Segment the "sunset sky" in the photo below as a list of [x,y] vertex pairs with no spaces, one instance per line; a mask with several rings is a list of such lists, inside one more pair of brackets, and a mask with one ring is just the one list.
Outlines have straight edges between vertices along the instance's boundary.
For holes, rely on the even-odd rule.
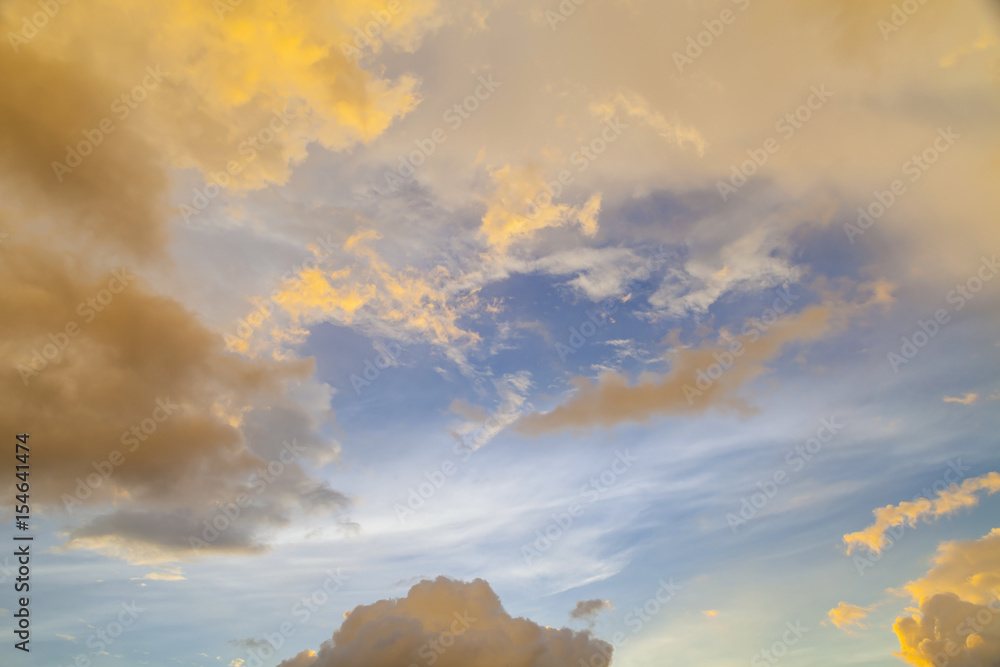
[[605,667],[835,666],[997,667],[1000,648],[1000,3],[990,0],[683,0],[163,0],[0,0],[0,358],[0,428],[8,445],[0,515],[15,537],[14,434],[30,433],[31,653],[16,650],[15,541],[0,549],[1,664],[34,666],[415,667]]

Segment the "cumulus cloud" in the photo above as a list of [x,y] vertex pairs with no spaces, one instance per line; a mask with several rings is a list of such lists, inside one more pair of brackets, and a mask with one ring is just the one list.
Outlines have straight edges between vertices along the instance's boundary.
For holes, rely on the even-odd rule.
[[[198,553],[253,553],[267,548],[271,535],[302,514],[330,514],[344,507],[349,499],[309,474],[309,463],[334,461],[340,446],[319,433],[329,413],[330,388],[314,381],[311,360],[237,359],[193,311],[156,288],[143,274],[172,270],[168,249],[170,220],[177,212],[166,199],[179,169],[192,169],[205,181],[234,163],[240,168],[221,184],[232,194],[284,181],[312,142],[333,150],[372,140],[418,103],[413,76],[385,79],[345,56],[340,46],[380,3],[243,2],[219,16],[216,3],[168,2],[152,5],[102,0],[86,5],[68,4],[28,41],[0,51],[0,71],[7,91],[0,101],[0,184],[5,199],[1,307],[6,315],[0,327],[0,359],[9,370],[0,379],[0,426],[9,432],[27,430],[51,455],[47,481],[32,494],[50,512],[69,512],[66,548],[90,548],[148,563],[191,556],[190,540],[240,499],[239,517]],[[372,47],[412,48],[437,17],[434,0],[412,2]],[[21,33],[21,18],[38,12],[38,3],[16,0],[5,4],[0,19],[3,35]],[[283,443],[293,443],[297,455],[282,454]],[[247,149],[250,137],[263,143]],[[290,119],[274,125],[275,114]]]
[[[2,325],[4,342],[0,352],[10,371],[0,378],[3,393],[11,397],[0,406],[0,423],[12,431],[28,429],[53,455],[48,469],[49,483],[36,489],[36,498],[52,510],[72,513],[72,545],[110,548],[110,542],[141,542],[148,552],[163,548],[172,556],[189,553],[188,535],[201,533],[201,521],[212,518],[215,502],[229,502],[248,492],[255,502],[244,510],[239,525],[205,552],[254,550],[258,530],[286,518],[303,504],[297,493],[301,482],[337,499],[335,506],[347,501],[320,482],[309,481],[303,465],[323,453],[335,453],[338,446],[319,437],[317,428],[325,416],[297,404],[286,394],[286,385],[309,385],[312,362],[241,361],[226,354],[221,340],[176,301],[150,292],[138,276],[111,298],[108,274],[82,270],[20,236],[0,267],[7,288],[0,295],[0,306],[13,316]],[[265,494],[254,492],[251,476],[274,458],[286,438],[296,439],[301,451]],[[100,311],[87,305],[93,299]]]
[[916,600],[920,601],[941,593],[950,592],[978,604],[984,604],[1000,594],[1000,528],[996,528],[979,540],[946,542],[940,545],[931,569],[923,577],[907,584],[903,589]]
[[941,667],[945,665],[955,665],[963,667],[992,667],[1000,663],[1000,623],[996,620],[1000,612],[1000,599],[987,605],[974,604],[951,593],[943,593],[929,598],[920,605],[920,614],[897,618],[893,628],[900,642],[900,650],[896,655],[919,667]]
[[1000,663],[1000,529],[995,529],[979,540],[948,542],[940,545],[932,567],[923,577],[907,584],[903,589],[919,606],[917,613],[897,618],[893,626],[901,646],[898,656],[919,667],[940,667],[944,665],[960,665],[964,667],[989,667]]
[[943,402],[948,403],[956,403],[964,405],[970,405],[974,403],[978,400],[978,393],[970,392],[958,397],[947,396],[943,398]]
[[357,607],[349,613],[340,628],[317,651],[307,650],[281,663],[279,667],[392,667],[433,662],[441,667],[493,666],[502,667],[575,667],[597,655],[610,659],[613,647],[585,632],[543,627],[527,619],[510,617],[487,582],[479,579],[467,583],[440,577],[415,584],[404,598],[384,600]]
[[906,525],[914,528],[921,519],[929,521],[952,514],[964,508],[977,506],[979,502],[978,492],[983,491],[990,495],[1000,491],[1000,473],[992,472],[982,476],[964,480],[961,485],[955,484],[941,491],[932,499],[925,498],[904,502],[896,506],[890,505],[874,510],[875,522],[863,530],[844,535],[843,539],[849,554],[862,546],[877,554],[881,552],[886,531],[895,526]]

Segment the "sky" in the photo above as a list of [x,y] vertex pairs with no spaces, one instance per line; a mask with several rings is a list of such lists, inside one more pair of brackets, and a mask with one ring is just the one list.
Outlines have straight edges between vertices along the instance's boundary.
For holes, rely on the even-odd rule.
[[1000,4],[992,0],[684,0],[331,0],[0,1],[0,359],[0,432],[6,440],[0,573],[4,666],[461,667],[857,666],[994,667],[1000,663],[1000,339],[1000,196]]

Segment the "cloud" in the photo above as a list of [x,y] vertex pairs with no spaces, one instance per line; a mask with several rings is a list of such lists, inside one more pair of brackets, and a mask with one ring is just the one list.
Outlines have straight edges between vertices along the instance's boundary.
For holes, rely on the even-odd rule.
[[639,250],[617,247],[606,247],[600,248],[580,247],[567,250],[561,250],[533,259],[507,258],[502,265],[505,272],[524,273],[537,272],[557,276],[576,274],[567,284],[594,302],[625,293],[632,282],[649,280],[667,261],[672,255],[661,248],[644,258]]
[[635,384],[629,384],[627,376],[616,372],[602,374],[596,382],[580,376],[570,381],[578,390],[567,401],[549,412],[529,414],[518,423],[518,429],[531,435],[569,428],[580,429],[596,426],[610,427],[623,422],[643,422],[655,416],[700,414],[713,406],[744,411],[749,409],[745,400],[738,396],[738,390],[766,371],[766,364],[772,360],[788,345],[807,343],[821,338],[841,323],[842,308],[832,296],[830,304],[809,306],[798,313],[779,318],[762,333],[758,328],[741,339],[742,353],[719,378],[706,385],[697,378],[725,355],[731,355],[731,341],[723,339],[719,343],[674,349],[671,354],[669,372],[661,375],[646,374]]
[[964,480],[961,485],[954,484],[947,489],[940,491],[934,499],[923,498],[913,501],[907,501],[895,506],[890,505],[874,510],[875,522],[863,530],[844,535],[843,539],[849,554],[862,545],[874,553],[880,553],[885,532],[892,527],[905,524],[915,528],[920,518],[929,521],[955,513],[961,509],[978,505],[979,499],[976,492],[983,491],[990,495],[1000,491],[1000,473],[992,472],[982,476]]
[[683,272],[677,270],[671,280],[666,281],[649,299],[651,305],[675,316],[684,316],[690,313],[703,314],[726,293],[737,292],[749,293],[779,285],[798,282],[802,274],[802,270],[789,264],[781,255],[784,250],[784,242],[779,235],[763,227],[752,231],[716,250],[706,250],[684,263]]
[[939,548],[932,568],[921,578],[907,584],[904,589],[919,606],[919,613],[897,618],[893,626],[901,646],[898,656],[920,667],[940,667],[944,665],[960,665],[964,667],[992,667],[1000,662],[1000,529],[995,529],[979,540],[943,543]]
[[922,601],[940,593],[954,593],[967,600],[983,605],[1000,594],[1000,528],[996,528],[979,540],[946,542],[939,546],[931,570],[921,578],[907,584],[903,589],[917,601]]
[[[836,207],[829,198],[821,197],[812,201],[784,203],[776,207],[771,203],[749,202],[738,210],[724,210],[704,216],[685,234],[685,244],[688,248],[686,260],[669,273],[649,300],[651,306],[673,317],[706,314],[712,306],[728,295],[753,293],[781,285],[794,286],[809,270],[792,262],[795,252],[791,236],[796,229],[801,229],[803,220],[813,219],[825,225],[834,217]],[[878,281],[864,287],[873,292],[872,298],[878,300],[884,298]]]
[[[188,553],[188,535],[200,533],[216,502],[232,502],[240,493],[250,493],[255,502],[244,510],[239,527],[206,550],[252,551],[257,530],[303,505],[295,484],[309,481],[302,464],[339,448],[318,435],[318,425],[329,416],[292,402],[286,387],[297,385],[320,396],[329,391],[306,380],[313,363],[238,359],[225,353],[221,337],[207,330],[192,313],[172,299],[152,293],[141,278],[135,278],[116,295],[107,289],[111,275],[82,269],[21,237],[0,266],[6,287],[0,295],[0,306],[13,317],[0,326],[4,337],[0,355],[10,371],[0,376],[0,391],[11,397],[0,406],[0,425],[19,432],[29,425],[33,442],[44,442],[53,459],[47,467],[48,483],[37,489],[35,497],[51,512],[69,511],[77,525],[70,530],[75,546],[108,546],[106,540],[136,542],[177,553]],[[285,438],[297,438],[303,452],[266,494],[253,493],[251,475],[275,457]],[[306,487],[325,488],[318,481]]]
[[874,607],[863,607],[854,605],[844,602],[840,602],[837,607],[833,608],[828,612],[828,616],[831,622],[839,629],[849,631],[853,628],[862,629],[868,627],[862,622]]
[[978,394],[970,392],[960,397],[953,397],[947,396],[943,398],[943,402],[948,403],[956,403],[964,405],[970,405],[974,403],[978,400]]
[[717,617],[719,613],[718,610],[703,610],[702,613],[704,615],[708,618],[713,618]]
[[585,203],[578,207],[553,202],[552,194],[547,190],[544,175],[539,169],[531,167],[513,168],[508,164],[490,173],[495,189],[487,202],[487,209],[482,218],[481,233],[489,247],[502,255],[515,243],[530,239],[539,231],[546,228],[560,227],[576,221],[584,235],[592,237],[597,233],[597,217],[600,211],[602,199],[600,193],[592,194]]
[[[33,494],[47,513],[69,513],[65,548],[88,548],[146,564],[191,556],[189,540],[244,494],[250,499],[231,526],[199,553],[256,553],[267,548],[274,533],[302,515],[337,513],[349,500],[309,473],[309,464],[335,460],[340,446],[319,431],[330,419],[331,388],[314,381],[311,360],[246,359],[233,356],[202,319],[145,277],[173,271],[168,251],[171,189],[193,175],[198,184],[237,161],[240,170],[228,179],[227,196],[285,181],[312,143],[335,151],[372,140],[418,103],[415,77],[403,75],[391,81],[346,58],[339,48],[381,3],[243,2],[221,17],[214,4],[173,1],[141,6],[119,0],[97,0],[89,5],[67,4],[27,43],[0,51],[0,71],[6,91],[0,102],[0,177],[5,193],[1,307],[6,316],[0,327],[0,392],[11,397],[0,405],[0,427],[10,432],[27,430],[51,454],[47,482]],[[440,16],[433,0],[414,0],[372,47],[412,48]],[[37,3],[17,0],[6,4],[0,20],[2,34],[21,32],[20,18],[39,12]],[[302,449],[258,494],[261,473],[276,460],[286,440]],[[287,113],[292,119],[275,130],[274,115]],[[263,138],[260,147],[243,150],[251,137]],[[137,38],[122,39],[123,22]]]
[[498,380],[492,381],[499,401],[498,406],[489,414],[480,406],[472,405],[461,399],[453,401],[450,407],[451,411],[463,417],[463,421],[450,426],[448,430],[460,443],[472,450],[477,450],[485,445],[532,407],[527,396],[532,386],[531,375],[527,370],[506,374]]
[[286,316],[284,321],[277,320],[269,332],[271,339],[254,344],[250,351],[255,356],[274,346],[281,347],[301,341],[309,333],[303,327],[326,321],[353,326],[370,335],[387,337],[407,342],[424,341],[443,347],[460,365],[464,359],[463,346],[480,341],[480,335],[462,327],[458,321],[477,305],[476,289],[458,285],[455,273],[442,263],[425,270],[417,267],[395,267],[372,245],[384,237],[379,231],[367,229],[354,233],[342,244],[349,266],[331,270],[319,266],[301,268],[273,297]]
[[[238,162],[239,170],[226,179],[231,193],[287,181],[290,165],[303,159],[311,142],[335,151],[379,136],[393,120],[416,106],[415,78],[403,75],[396,82],[374,76],[344,56],[338,45],[353,38],[352,28],[369,19],[378,2],[343,3],[332,9],[318,2],[244,3],[221,19],[212,3],[167,2],[139,7],[123,0],[100,0],[85,7],[69,3],[27,44],[0,56],[0,67],[8,92],[0,106],[5,129],[0,138],[1,160],[17,167],[4,177],[21,185],[17,200],[53,208],[62,223],[128,243],[131,248],[149,252],[163,245],[167,210],[162,199],[169,183],[165,166],[197,169],[207,178]],[[390,32],[404,33],[436,13],[434,0],[416,0],[390,25]],[[0,25],[4,34],[21,32],[18,18],[39,11],[36,3],[18,0],[7,4]],[[68,151],[82,144],[83,162],[67,174],[56,174],[53,163],[69,164]],[[280,130],[271,130],[274,114],[288,111],[295,119]],[[123,21],[143,39],[122,39],[117,27]],[[44,95],[31,82],[48,81]],[[112,130],[97,132],[105,118]],[[248,141],[260,134],[264,143]]]
[[682,149],[688,144],[692,145],[699,156],[703,156],[706,148],[706,142],[696,127],[681,123],[675,112],[671,120],[666,119],[659,111],[654,110],[643,96],[633,92],[629,93],[621,92],[603,104],[597,103],[592,105],[592,110],[606,119],[611,119],[620,107],[629,117],[635,118],[655,131],[659,136],[678,149]]
[[897,618],[893,628],[900,642],[900,651],[895,655],[919,667],[941,667],[945,665],[954,665],[964,667],[992,667],[1000,663],[1000,623],[996,620],[1000,612],[1000,600],[988,605],[980,605],[963,600],[951,593],[943,593],[930,598],[920,605],[920,614]]
[[330,640],[322,644],[317,652],[305,651],[281,663],[279,667],[392,667],[401,665],[433,663],[439,667],[464,667],[471,665],[486,667],[533,667],[540,665],[555,667],[577,667],[581,660],[587,664],[595,654],[610,658],[613,647],[585,632],[543,627],[525,618],[513,618],[504,610],[497,595],[485,581],[478,579],[467,583],[439,577],[432,581],[423,581],[413,586],[405,597],[359,606],[352,610]]
[[171,567],[162,567],[160,571],[156,571],[148,573],[142,577],[134,577],[130,579],[131,581],[142,580],[167,581],[179,581],[187,579],[183,575],[180,567]]
[[586,620],[592,623],[598,614],[608,609],[612,608],[611,602],[606,600],[596,599],[584,600],[578,601],[575,607],[570,613],[570,617],[574,619],[581,619]]

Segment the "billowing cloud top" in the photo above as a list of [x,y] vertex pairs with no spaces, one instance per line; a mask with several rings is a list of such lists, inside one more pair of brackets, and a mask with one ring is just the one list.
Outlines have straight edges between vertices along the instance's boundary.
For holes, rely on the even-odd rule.
[[946,543],[940,546],[932,568],[925,576],[906,585],[905,589],[919,605],[919,613],[898,618],[893,626],[901,644],[900,656],[919,667],[927,667],[949,664],[971,667],[988,667],[1000,663],[1000,527],[978,540]]
[[612,653],[612,646],[583,632],[542,627],[527,619],[510,617],[489,585],[483,580],[464,582],[440,577],[414,585],[405,597],[357,607],[349,613],[342,626],[316,651],[306,651],[283,663],[278,667],[395,667],[410,665],[435,664],[441,667],[577,667],[581,661],[588,663],[596,656],[595,664],[606,664]]

